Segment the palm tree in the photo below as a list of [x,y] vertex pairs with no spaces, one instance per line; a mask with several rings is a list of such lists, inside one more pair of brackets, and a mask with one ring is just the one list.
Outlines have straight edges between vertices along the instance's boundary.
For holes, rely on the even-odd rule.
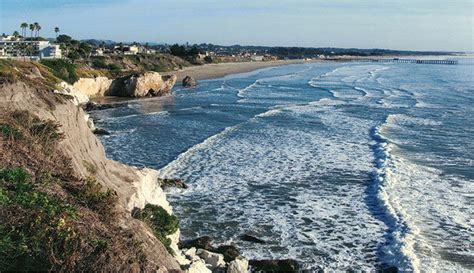
[[39,23],[37,22],[34,23],[35,37],[39,36],[38,35],[38,31],[37,30],[39,26]]
[[26,30],[28,27],[28,23],[24,22],[25,23],[21,23],[20,27],[22,30],[22,34],[23,38],[26,37]]
[[40,31],[42,28],[39,24],[36,29],[37,29],[37,37],[39,38]]
[[56,39],[57,41],[58,34],[60,31],[59,27],[55,27],[54,30],[56,34]]
[[14,31],[12,35],[13,36],[14,36],[16,40],[20,35],[18,31]]
[[31,30],[30,39],[33,40],[33,32],[35,29],[35,25],[34,24],[30,24],[29,26],[30,32]]
[[[30,32],[31,30],[30,37],[30,41],[33,41],[33,31],[35,30],[35,26],[34,24],[30,24],[29,26]],[[32,44],[29,46],[30,50],[30,54],[29,54],[30,56],[33,55],[33,46]]]

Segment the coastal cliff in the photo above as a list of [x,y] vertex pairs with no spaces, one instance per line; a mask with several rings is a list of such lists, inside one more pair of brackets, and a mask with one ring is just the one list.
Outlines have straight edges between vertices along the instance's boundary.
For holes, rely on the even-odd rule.
[[[248,263],[233,246],[223,246],[216,248],[195,244],[180,245],[180,232],[177,218],[172,215],[172,208],[166,199],[157,170],[132,167],[107,159],[104,148],[92,131],[90,120],[77,99],[102,92],[110,81],[106,79],[80,80],[77,85],[88,89],[89,93],[58,93],[57,89],[65,85],[41,64],[30,62],[0,61],[0,158],[0,237],[2,252],[0,259],[0,268],[7,270],[86,271],[101,269],[107,271],[141,271],[207,273],[217,270],[230,273],[247,272]],[[160,83],[161,75],[144,73],[144,80],[134,77],[123,79],[132,82],[134,90],[161,90],[162,95],[170,91],[177,77],[167,77]]]
[[[90,130],[85,113],[68,98],[52,92],[48,87],[55,84],[47,71],[35,64],[22,63],[15,66],[19,73],[15,75],[15,70],[2,71],[2,80],[0,88],[0,100],[2,136],[0,142],[2,160],[0,164],[2,188],[0,217],[2,221],[0,228],[2,239],[9,238],[14,246],[16,236],[11,238],[6,236],[18,231],[7,230],[16,224],[23,229],[21,234],[26,241],[23,248],[5,254],[1,261],[3,268],[21,268],[20,263],[41,264],[45,270],[67,270],[101,268],[114,270],[149,271],[158,269],[164,272],[181,270],[180,266],[164,245],[156,236],[154,231],[143,221],[132,216],[132,210],[144,208],[146,204],[153,204],[164,208],[171,215],[171,209],[160,187],[156,185],[157,174],[155,170],[133,168],[108,159],[100,142]],[[20,172],[31,178],[21,182],[27,184],[33,196],[44,196],[44,200],[53,200],[74,211],[74,217],[66,217],[67,212],[48,214],[39,221],[51,220],[54,227],[61,231],[58,235],[55,229],[47,237],[53,240],[50,253],[45,253],[50,243],[44,242],[46,248],[42,251],[33,247],[42,242],[35,242],[35,234],[41,234],[52,227],[37,230],[38,224],[32,225],[30,230],[26,219],[6,225],[10,220],[7,214],[9,207],[16,208],[17,213],[42,210],[41,203],[31,208],[21,200],[15,201],[14,197],[25,193],[9,184],[15,182],[9,180],[14,172]],[[47,130],[52,132],[43,139],[38,130]],[[75,232],[68,233],[54,224],[57,219],[59,225]],[[41,70],[33,78],[31,70],[38,66]],[[52,136],[58,136],[56,141],[52,143]],[[67,244],[74,241],[74,248]],[[46,175],[49,182],[44,182]],[[76,237],[81,234],[86,237]]]
[[176,82],[176,75],[171,75],[163,76],[156,72],[146,72],[142,73],[135,73],[114,79],[110,79],[106,77],[86,78],[78,78],[80,79],[72,84],[72,85],[62,81],[59,85],[60,88],[55,92],[73,96],[77,99],[77,103],[85,103],[91,98],[107,96],[127,97],[134,98],[154,96],[163,96],[171,94],[172,89]]

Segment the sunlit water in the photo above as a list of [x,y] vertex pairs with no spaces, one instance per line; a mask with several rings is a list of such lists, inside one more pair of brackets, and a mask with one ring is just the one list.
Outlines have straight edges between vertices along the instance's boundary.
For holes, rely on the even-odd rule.
[[[163,177],[182,177],[190,186],[188,190],[170,192],[169,199],[181,221],[182,234],[185,239],[209,234],[219,243],[237,243],[247,258],[296,258],[312,269],[348,269],[371,270],[394,264],[403,270],[473,270],[474,128],[474,66],[471,60],[461,60],[459,65],[383,64],[361,63],[316,63],[278,67],[203,82],[195,89],[178,89],[169,97],[131,101],[127,106],[93,113],[99,127],[111,131],[113,135],[102,137],[108,156],[127,164],[158,169]],[[265,245],[241,241],[239,235],[250,233],[266,241]]]

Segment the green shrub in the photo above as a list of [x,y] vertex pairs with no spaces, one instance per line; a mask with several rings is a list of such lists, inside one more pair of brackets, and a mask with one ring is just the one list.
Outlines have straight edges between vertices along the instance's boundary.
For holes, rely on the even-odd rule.
[[170,254],[174,255],[174,253],[170,246],[172,241],[166,236],[173,234],[178,230],[179,226],[179,221],[177,217],[173,215],[171,215],[165,210],[161,207],[156,205],[148,204],[142,209],[136,209],[133,213],[133,217],[141,220],[147,224],[153,231],[155,235],[163,244],[166,248]]
[[109,64],[107,67],[110,71],[115,72],[117,72],[121,70],[120,67],[115,64]]
[[0,124],[0,131],[1,135],[5,138],[12,139],[20,139],[22,136],[21,132],[11,126],[7,124]]
[[110,218],[114,213],[115,204],[116,198],[116,193],[109,189],[104,192],[102,185],[98,183],[96,179],[92,177],[88,177],[83,180],[83,184],[79,191],[77,195],[78,199],[86,204],[90,208],[100,213],[104,218]]
[[[56,259],[65,259],[64,253],[66,253],[67,243],[74,233],[69,224],[75,216],[76,208],[55,197],[40,191],[28,172],[20,168],[0,170],[0,201],[1,207],[0,212],[3,220],[0,224],[0,268],[4,270],[12,270],[21,268],[23,270],[48,270],[51,266],[49,262],[52,254]],[[11,211],[16,213],[8,215]]]
[[94,68],[101,69],[107,69],[108,67],[108,66],[105,61],[104,58],[97,58],[92,61],[92,65]]
[[50,68],[53,74],[57,77],[71,84],[77,81],[79,78],[77,75],[76,66],[72,63],[66,60],[59,59],[55,59],[49,60],[43,59],[40,63]]

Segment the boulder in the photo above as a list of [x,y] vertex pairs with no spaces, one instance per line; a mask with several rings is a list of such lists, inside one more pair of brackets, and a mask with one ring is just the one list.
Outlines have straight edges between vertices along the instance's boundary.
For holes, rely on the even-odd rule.
[[244,234],[240,236],[240,238],[241,240],[250,242],[262,244],[266,244],[266,242],[265,241],[258,238],[249,234]]
[[175,187],[181,189],[187,189],[188,187],[182,179],[175,178],[171,179],[165,178],[163,179],[159,179],[160,184],[163,189],[165,189],[171,187]]
[[186,256],[185,257],[190,260],[194,260],[196,256],[196,250],[197,252],[196,248],[192,247],[192,248],[185,250],[184,249],[182,253]]
[[128,97],[139,98],[137,97],[156,96],[164,96],[170,94],[175,83],[177,78],[175,75],[169,76],[162,76],[156,72],[147,72],[139,74],[134,74],[118,78],[114,80],[106,94],[110,96]]
[[212,271],[207,268],[205,264],[202,260],[197,260],[199,261],[195,261],[189,265],[189,268],[184,272],[191,273],[212,273]]
[[227,273],[247,273],[248,271],[249,262],[245,259],[241,257],[238,257],[238,258],[230,262],[227,268]]
[[240,252],[235,246],[231,245],[222,245],[224,246],[219,246],[217,249],[213,250],[214,252],[219,253],[224,255],[224,260],[227,262],[229,262],[236,259],[236,258],[240,256]]
[[252,272],[258,271],[269,272],[299,272],[300,268],[299,264],[297,261],[290,259],[287,259],[283,260],[250,260],[249,263],[251,267]]
[[201,249],[208,250],[212,251],[214,249],[212,245],[213,241],[211,237],[207,236],[203,236],[198,238],[190,240],[180,242],[179,247],[182,249],[189,249],[193,247],[197,249]]
[[202,249],[198,249],[196,253],[201,258],[214,269],[217,268],[221,267],[225,267],[226,264],[224,260],[224,255],[217,253],[211,252],[207,250]]
[[125,103],[113,103],[101,104],[94,102],[90,101],[86,103],[81,105],[84,111],[88,112],[93,111],[97,111],[109,109],[114,108],[125,107],[129,104]]
[[193,77],[187,76],[183,79],[182,83],[184,87],[193,87],[197,85],[197,84],[196,80]]
[[110,135],[110,132],[107,131],[103,129],[97,128],[96,127],[94,131],[93,129],[93,133],[96,135]]

